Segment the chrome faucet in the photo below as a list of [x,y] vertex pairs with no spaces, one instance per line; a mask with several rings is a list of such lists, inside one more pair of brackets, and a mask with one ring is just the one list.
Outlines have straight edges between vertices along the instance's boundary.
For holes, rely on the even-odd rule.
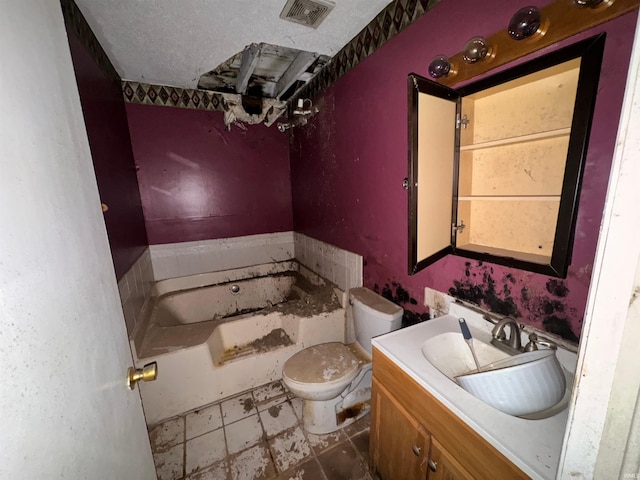
[[[492,330],[492,338],[491,343],[497,347],[508,353],[513,354],[522,353],[521,336],[521,331],[520,327],[515,319],[507,317],[505,317],[496,324]],[[505,329],[508,325],[509,329],[509,337],[506,336]]]

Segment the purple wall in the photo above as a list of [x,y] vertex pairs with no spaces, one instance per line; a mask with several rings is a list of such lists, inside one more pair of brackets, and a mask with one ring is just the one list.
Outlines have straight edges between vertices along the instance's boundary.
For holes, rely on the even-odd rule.
[[148,245],[129,134],[127,120],[120,82],[108,76],[92,57],[72,30],[68,28],[68,36],[81,103],[101,201],[109,207],[104,217],[117,279],[121,278],[139,257]]
[[407,176],[407,74],[414,72],[425,76],[428,63],[436,54],[452,55],[460,51],[466,40],[477,35],[488,36],[506,26],[515,9],[511,0],[489,0],[480,8],[475,0],[460,0],[441,3],[343,77],[318,100],[321,110],[306,127],[292,130],[291,159],[295,231],[364,255],[364,283],[418,313],[423,312],[423,289],[429,287],[480,303],[491,311],[514,315],[522,321],[575,340],[580,334],[622,101],[635,24],[636,14],[630,14],[566,41],[537,55],[603,31],[607,32],[604,60],[583,183],[572,262],[566,281],[454,256],[448,256],[412,277],[407,274],[407,193],[401,188],[402,179]]
[[133,104],[126,105],[134,154],[138,168],[138,177],[148,238],[151,244],[157,244],[212,239],[293,230],[288,146],[288,138],[274,127],[268,128],[263,125],[241,127],[233,126],[229,132],[225,129],[222,112],[214,112]]

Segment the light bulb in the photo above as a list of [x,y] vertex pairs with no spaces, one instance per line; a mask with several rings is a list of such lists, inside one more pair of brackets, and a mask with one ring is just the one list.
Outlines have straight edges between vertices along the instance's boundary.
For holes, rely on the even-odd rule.
[[473,37],[466,43],[464,47],[462,52],[463,60],[467,63],[474,63],[482,60],[490,53],[490,49],[486,41],[483,37]]
[[431,62],[428,67],[428,73],[432,78],[437,79],[448,75],[451,69],[451,66],[447,57],[443,55],[437,55]]
[[541,17],[539,9],[534,6],[528,6],[517,11],[512,17],[508,26],[508,33],[510,37],[516,40],[522,40],[530,37],[537,32],[541,24]]

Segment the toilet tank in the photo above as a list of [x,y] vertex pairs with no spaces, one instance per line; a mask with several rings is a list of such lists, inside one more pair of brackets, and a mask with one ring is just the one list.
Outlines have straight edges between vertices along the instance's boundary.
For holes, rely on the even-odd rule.
[[375,336],[395,330],[400,328],[403,314],[403,309],[399,306],[366,288],[354,288],[349,291],[356,339],[359,345],[371,355],[372,351],[371,340]]

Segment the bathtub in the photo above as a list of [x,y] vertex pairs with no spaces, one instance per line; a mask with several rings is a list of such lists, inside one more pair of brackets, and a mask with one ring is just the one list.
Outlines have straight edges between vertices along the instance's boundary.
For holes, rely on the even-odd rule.
[[345,340],[345,311],[341,304],[344,294],[295,261],[287,261],[157,281],[142,316],[130,340],[137,368],[154,361],[158,363],[158,376],[155,381],[139,384],[147,423],[151,425],[171,417],[281,378],[281,367],[287,359],[304,348],[321,343]]

